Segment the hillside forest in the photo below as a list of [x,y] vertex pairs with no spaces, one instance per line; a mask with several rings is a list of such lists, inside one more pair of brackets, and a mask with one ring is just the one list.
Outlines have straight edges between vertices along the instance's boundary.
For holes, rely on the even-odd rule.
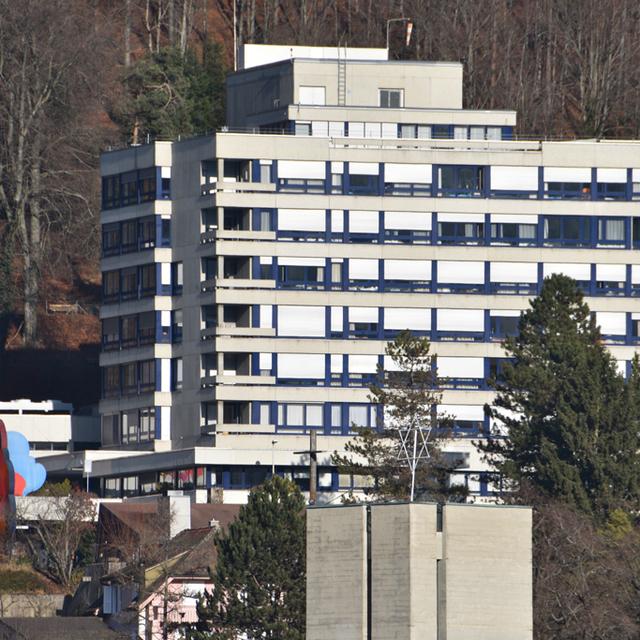
[[[46,365],[43,353],[56,354],[55,367],[68,367],[70,354],[77,353],[84,366],[96,359],[100,332],[97,314],[100,297],[99,153],[110,148],[214,131],[224,123],[224,77],[233,67],[234,0],[21,0],[0,0],[0,129],[3,134],[0,156],[0,365],[1,397],[28,395],[20,380],[26,378],[31,396],[76,398],[45,375],[37,384],[27,372]],[[235,0],[237,43],[295,44],[385,47],[389,18],[410,17],[414,30],[407,46],[403,22],[389,24],[390,57],[395,59],[450,60],[463,62],[465,108],[518,110],[518,135],[524,138],[636,138],[640,131],[640,5],[633,0],[284,0]],[[82,392],[89,401],[97,395],[97,374],[80,375]]]

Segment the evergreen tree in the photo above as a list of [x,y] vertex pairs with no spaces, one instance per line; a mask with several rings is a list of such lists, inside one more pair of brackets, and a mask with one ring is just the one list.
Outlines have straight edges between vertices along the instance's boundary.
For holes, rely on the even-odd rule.
[[620,506],[637,506],[640,486],[639,439],[640,376],[637,361],[627,384],[618,371],[613,357],[603,344],[600,332],[576,282],[566,276],[555,275],[544,280],[541,292],[521,318],[518,336],[507,338],[504,345],[509,361],[495,384],[498,396],[487,412],[504,425],[504,439],[492,439],[480,446],[493,464],[507,480],[517,485],[524,481],[548,496],[598,517],[605,517],[608,511]]
[[155,138],[173,139],[181,135],[200,134],[212,131],[224,123],[224,82],[225,70],[220,46],[212,43],[205,43],[200,57],[190,48],[184,54],[176,47],[165,48],[156,53],[149,53],[126,69],[122,81],[124,96],[113,104],[109,114],[119,126],[125,139],[136,144]]
[[239,515],[226,532],[216,538],[217,556],[213,593],[205,595],[198,607],[199,622],[191,633],[191,639],[234,640],[239,637],[285,640],[303,640],[305,633],[306,589],[306,570],[305,501],[297,486],[291,481],[275,476],[250,493],[248,504],[241,508]]
[[426,431],[431,430],[427,441],[429,457],[421,462],[416,469],[416,499],[446,501],[463,499],[467,492],[464,486],[449,483],[451,473],[460,462],[450,459],[441,449],[442,440],[451,437],[450,418],[438,416],[437,407],[441,400],[436,371],[436,357],[430,354],[430,344],[427,338],[414,336],[408,331],[403,331],[386,346],[385,353],[391,364],[389,370],[381,369],[378,376],[379,383],[370,387],[370,401],[382,407],[383,423],[379,429],[355,428],[356,436],[346,444],[344,454],[334,453],[332,458],[341,473],[369,478],[372,484],[367,493],[379,499],[408,499],[411,491],[411,470],[402,455],[401,430],[411,426],[416,426]]

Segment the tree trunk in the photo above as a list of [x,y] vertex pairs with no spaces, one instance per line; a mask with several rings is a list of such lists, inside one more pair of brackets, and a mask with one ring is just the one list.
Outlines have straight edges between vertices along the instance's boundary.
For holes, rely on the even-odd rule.
[[124,63],[125,67],[129,67],[131,63],[131,0],[125,0],[125,11],[124,34]]

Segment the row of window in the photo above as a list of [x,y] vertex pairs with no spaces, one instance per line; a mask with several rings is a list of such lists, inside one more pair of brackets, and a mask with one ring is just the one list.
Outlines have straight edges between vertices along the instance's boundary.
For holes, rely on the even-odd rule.
[[152,311],[102,320],[102,347],[104,351],[110,351],[144,346],[156,343],[180,343],[182,339],[183,322],[182,315],[182,309],[164,312]]
[[403,124],[390,122],[334,121],[316,121],[297,120],[288,124],[289,128],[296,136],[339,137],[385,139],[419,139],[426,140],[430,139],[441,140],[447,139],[466,140],[511,140],[513,136],[513,128],[509,127],[453,125]]
[[580,247],[630,248],[640,246],[640,218],[623,216],[537,215],[522,216],[522,221],[516,216],[481,214],[468,215],[419,212],[318,210],[262,209],[254,211],[254,230],[276,231],[278,240],[366,243],[398,243],[458,245]]
[[159,200],[171,198],[171,167],[150,167],[145,169],[135,170],[118,174],[109,175],[102,178],[102,209],[105,210]]
[[183,381],[183,367],[182,358],[174,358],[170,360],[148,360],[136,361],[124,364],[101,367],[102,377],[102,398],[107,399],[113,399],[121,397],[133,396],[158,391],[181,391]]
[[102,256],[106,257],[151,249],[158,247],[171,247],[171,219],[158,216],[149,216],[136,219],[102,225]]
[[154,407],[144,407],[144,408],[128,410],[115,414],[107,414],[102,416],[102,446],[110,446],[124,444],[137,444],[152,441],[157,437],[157,428],[156,415],[159,419],[160,412]]
[[183,266],[181,261],[173,263],[155,263],[135,266],[102,272],[102,290],[104,303],[113,303],[122,302],[160,295],[180,295],[183,287]]
[[270,257],[253,258],[253,278],[274,280],[277,289],[378,291],[385,292],[467,293],[533,295],[538,293],[545,277],[558,273],[574,278],[586,295],[631,296],[640,295],[640,265],[610,264],[463,261],[396,260],[317,258],[278,258],[275,264]]

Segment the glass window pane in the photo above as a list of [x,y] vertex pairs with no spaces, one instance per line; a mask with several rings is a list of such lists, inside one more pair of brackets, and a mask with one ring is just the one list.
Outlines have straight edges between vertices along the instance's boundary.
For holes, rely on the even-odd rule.
[[349,408],[349,425],[352,426],[363,427],[368,426],[368,407],[364,405],[350,405]]
[[300,404],[290,404],[286,406],[287,414],[287,425],[304,425],[303,418],[304,406]]
[[306,424],[309,426],[322,426],[323,422],[322,413],[322,405],[307,405],[307,417]]

